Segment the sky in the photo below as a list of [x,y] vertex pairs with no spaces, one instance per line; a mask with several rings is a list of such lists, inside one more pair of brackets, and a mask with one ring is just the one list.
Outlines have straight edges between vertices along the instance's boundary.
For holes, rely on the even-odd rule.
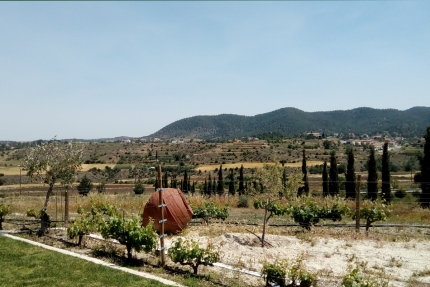
[[125,136],[141,137],[149,135],[177,120],[198,115],[238,114],[250,116],[269,112],[286,107],[293,107],[309,112],[353,109],[359,107],[406,109],[416,106],[430,106],[430,1],[354,1],[194,2],[73,2],[0,2],[0,140],[24,141],[50,138],[67,139],[92,139]]

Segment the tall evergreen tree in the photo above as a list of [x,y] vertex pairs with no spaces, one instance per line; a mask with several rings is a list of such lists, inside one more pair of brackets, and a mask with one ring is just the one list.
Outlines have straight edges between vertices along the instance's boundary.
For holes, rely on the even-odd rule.
[[164,174],[162,182],[162,186],[163,188],[167,188],[168,186],[168,174],[167,170]]
[[213,177],[212,188],[212,194],[216,195],[214,194],[216,194],[217,186],[215,178],[215,176]]
[[355,159],[354,158],[354,154],[353,149],[352,147],[347,149],[347,171],[345,175],[345,184],[346,196],[345,194],[346,199],[351,199],[355,198],[356,179],[354,163]]
[[421,173],[421,187],[422,191],[420,197],[420,203],[423,208],[430,208],[430,126],[428,126],[426,131],[426,135],[424,137],[425,141],[424,148],[424,155],[421,159],[420,157]]
[[239,174],[239,186],[238,191],[239,195],[245,194],[244,193],[245,189],[244,184],[243,165],[242,163]]
[[302,160],[302,164],[303,182],[304,183],[303,187],[299,188],[298,193],[297,195],[300,196],[304,193],[307,194],[309,193],[309,185],[307,173],[307,169],[306,156],[305,149],[303,149],[302,153],[303,155]]
[[208,187],[207,180],[205,177],[205,180],[203,188],[203,194],[207,196],[209,195],[208,191]]
[[218,172],[218,181],[217,190],[216,190],[219,195],[222,195],[224,192],[223,176],[222,171],[222,166],[221,164]]
[[338,195],[339,193],[338,173],[337,164],[336,154],[334,150],[332,150],[330,154],[330,161],[329,180],[329,194],[332,196]]
[[283,169],[282,180],[283,192],[281,193],[280,191],[280,196],[284,195],[285,193],[286,195],[287,189],[287,183],[288,179],[287,174],[285,166]]
[[173,177],[172,183],[172,187],[174,188],[177,188],[177,179],[175,174]]
[[230,170],[229,183],[229,194],[231,195],[235,195],[235,189],[234,176],[233,169]]
[[367,162],[368,168],[368,177],[367,181],[368,191],[368,198],[373,201],[377,199],[377,195],[378,189],[377,185],[378,177],[376,163],[374,146],[370,146],[370,148],[369,157]]
[[329,183],[328,178],[327,165],[327,161],[324,161],[322,177],[323,189],[323,196],[328,196],[329,194]]
[[392,198],[390,182],[390,160],[388,150],[388,142],[385,142],[384,147],[383,145],[382,166],[382,172],[381,176],[382,184],[382,198],[386,200],[386,202],[390,202]]
[[188,170],[184,169],[184,175],[183,180],[182,191],[186,193],[189,191],[188,180],[188,176],[187,171]]
[[212,181],[211,174],[209,171],[208,180],[207,189],[208,195],[212,194]]

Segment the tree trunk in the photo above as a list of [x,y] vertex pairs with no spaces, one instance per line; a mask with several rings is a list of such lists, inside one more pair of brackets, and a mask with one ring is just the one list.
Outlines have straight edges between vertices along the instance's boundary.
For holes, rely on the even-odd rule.
[[368,219],[367,218],[366,225],[366,234],[368,234],[371,224],[371,221]]
[[192,266],[194,274],[195,275],[197,275],[199,265],[197,264],[193,265]]
[[3,218],[4,217],[0,216],[0,230],[3,230],[2,226]]
[[82,242],[83,236],[84,235],[79,235],[78,238],[78,245],[80,246]]
[[47,208],[48,203],[50,198],[50,196],[52,193],[55,182],[56,181],[52,181],[49,185],[49,188],[47,192],[44,205],[42,211],[45,212]]
[[69,222],[69,202],[68,187],[66,187],[65,192],[65,210],[64,219],[66,227],[68,226]]
[[267,199],[265,209],[263,224],[262,242],[262,246],[264,249],[264,241],[266,229],[267,217],[267,211],[269,203],[269,199]]
[[127,243],[126,245],[127,253],[127,258],[130,259],[132,258],[132,248],[131,244]]

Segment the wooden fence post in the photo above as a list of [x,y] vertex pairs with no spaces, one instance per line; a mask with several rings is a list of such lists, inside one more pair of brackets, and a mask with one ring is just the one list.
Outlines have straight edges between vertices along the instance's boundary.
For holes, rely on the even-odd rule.
[[360,226],[360,191],[361,175],[358,175],[357,177],[356,194],[356,208],[355,212],[356,218],[356,232],[359,232]]
[[163,266],[165,265],[165,255],[164,236],[165,238],[164,229],[164,221],[165,223],[164,214],[164,208],[165,204],[163,202],[163,197],[162,190],[163,192],[162,184],[162,180],[161,165],[158,165],[158,184],[159,190],[159,206],[161,215],[161,219],[160,221],[161,225],[160,240],[160,265]]

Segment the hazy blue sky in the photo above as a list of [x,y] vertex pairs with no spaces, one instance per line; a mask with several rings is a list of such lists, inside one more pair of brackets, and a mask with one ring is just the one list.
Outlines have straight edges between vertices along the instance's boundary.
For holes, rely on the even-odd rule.
[[227,113],[253,115],[269,112],[284,107],[295,107],[308,112],[350,109],[360,107],[407,109],[414,106],[430,106],[430,1],[386,1],[230,2],[0,2],[0,117],[1,125],[0,140],[28,140],[56,138],[96,138],[122,136],[144,136],[153,133],[172,122],[186,117]]

